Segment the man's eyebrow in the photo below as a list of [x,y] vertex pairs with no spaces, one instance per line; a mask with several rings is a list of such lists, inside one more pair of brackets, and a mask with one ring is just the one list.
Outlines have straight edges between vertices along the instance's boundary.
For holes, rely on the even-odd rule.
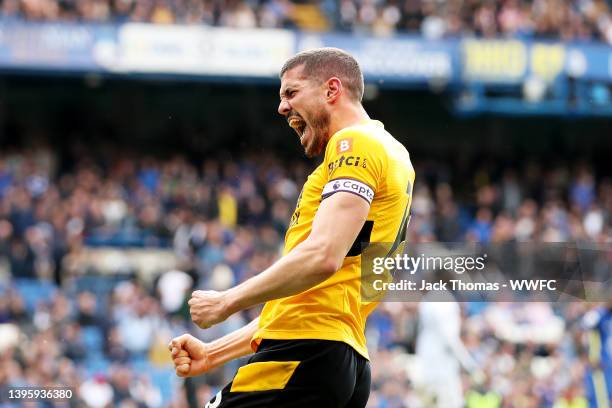
[[292,85],[288,85],[283,91],[282,89],[279,95],[282,100],[282,97],[289,94],[295,87]]

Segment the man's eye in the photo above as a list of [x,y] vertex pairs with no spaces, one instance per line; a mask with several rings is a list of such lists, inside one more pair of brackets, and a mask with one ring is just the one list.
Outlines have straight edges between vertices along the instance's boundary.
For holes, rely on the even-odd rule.
[[288,94],[290,98],[291,97],[292,97],[298,92],[294,90],[291,91],[290,90]]

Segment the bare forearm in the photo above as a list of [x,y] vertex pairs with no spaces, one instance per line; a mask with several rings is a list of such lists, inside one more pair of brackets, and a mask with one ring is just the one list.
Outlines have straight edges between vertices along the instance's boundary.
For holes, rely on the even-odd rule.
[[311,244],[302,243],[263,272],[256,276],[229,290],[227,296],[229,307],[233,313],[267,301],[294,295],[311,288],[329,278],[339,266],[326,256],[326,251]]
[[252,353],[251,345],[251,340],[258,328],[259,322],[259,316],[247,325],[208,344],[207,350],[211,368],[215,368],[235,359],[245,356]]

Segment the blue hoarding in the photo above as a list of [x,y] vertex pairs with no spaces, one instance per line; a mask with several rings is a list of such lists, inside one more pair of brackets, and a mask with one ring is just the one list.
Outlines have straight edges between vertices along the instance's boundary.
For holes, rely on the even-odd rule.
[[[332,46],[347,50],[359,60],[366,78],[371,81],[380,80],[392,85],[428,85],[434,82],[444,84],[519,84],[533,76],[550,83],[559,78],[571,77],[581,80],[612,83],[612,47],[606,44],[590,43],[568,43],[511,39],[484,40],[475,38],[428,40],[414,36],[373,37],[342,34],[311,34],[282,30],[264,30],[246,31],[200,26],[158,26],[142,24],[106,25],[67,23],[33,23],[14,20],[0,20],[0,68],[111,72],[128,74],[157,73],[177,75],[208,76],[217,75],[260,78],[274,78],[283,61],[297,51],[322,46]],[[240,54],[225,52],[238,44],[249,44],[247,48],[257,52]],[[180,51],[180,58],[162,55],[165,49]]]
[[11,68],[67,70],[102,70],[104,60],[108,51],[112,50],[117,40],[116,34],[117,28],[111,25],[28,23],[12,20],[0,20],[0,67]]
[[359,61],[365,77],[370,80],[382,80],[394,83],[413,83],[426,84],[433,80],[447,83],[459,80],[459,40],[428,41],[416,36],[380,37],[360,37],[338,34],[327,34],[321,35],[301,34],[297,42],[297,51],[319,47],[335,47],[343,49],[350,53]]

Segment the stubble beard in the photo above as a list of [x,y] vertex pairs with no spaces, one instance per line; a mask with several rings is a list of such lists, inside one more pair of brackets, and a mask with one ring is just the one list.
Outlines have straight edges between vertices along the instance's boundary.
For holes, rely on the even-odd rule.
[[305,147],[305,153],[308,158],[316,157],[322,153],[327,143],[329,135],[329,130],[330,114],[322,108],[314,114],[313,114],[310,125],[312,134],[310,140]]

